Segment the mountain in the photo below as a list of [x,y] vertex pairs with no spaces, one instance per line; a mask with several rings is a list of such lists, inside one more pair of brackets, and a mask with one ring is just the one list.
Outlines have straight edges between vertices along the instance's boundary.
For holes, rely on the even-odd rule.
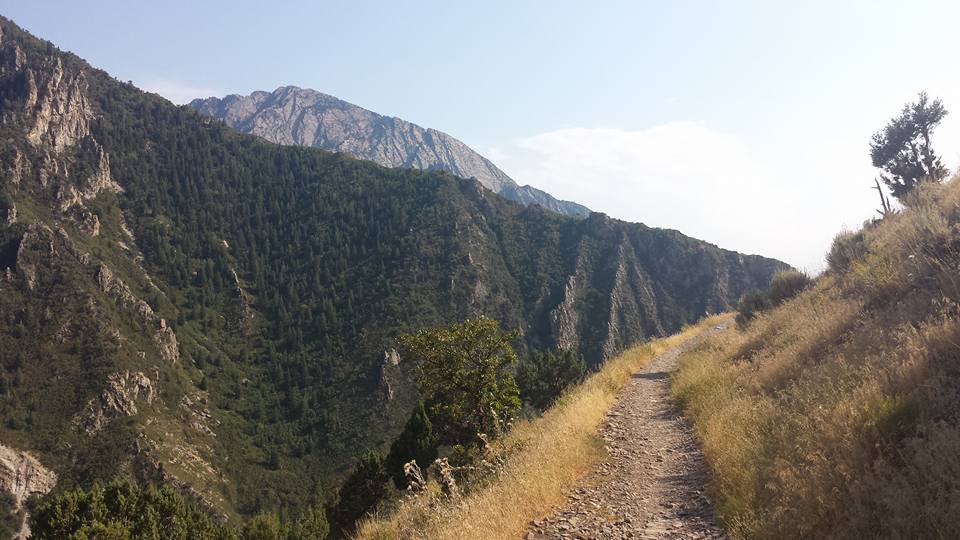
[[270,509],[297,509],[332,490],[364,448],[379,448],[396,435],[418,397],[394,345],[399,333],[485,314],[522,333],[515,345],[520,349],[574,348],[594,366],[639,340],[668,333],[708,312],[727,311],[743,292],[765,286],[782,262],[731,252],[672,231],[618,221],[596,213],[582,220],[506,200],[473,181],[439,171],[392,168],[319,149],[271,144],[121,81],[0,18],[0,421],[0,445],[9,450],[9,478],[44,478],[42,483],[16,482],[18,496],[120,476],[170,483],[230,520]]
[[345,153],[389,167],[399,167],[446,171],[463,178],[473,178],[492,191],[525,205],[536,204],[562,214],[585,217],[591,210],[576,203],[558,200],[547,193],[527,185],[520,186],[492,163],[460,141],[443,132],[422,127],[398,118],[383,116],[334,97],[309,89],[286,85],[270,93],[259,91],[246,96],[231,95],[223,98],[213,97],[191,101],[190,106],[205,114],[222,120],[235,129],[258,136],[275,143],[313,147]]

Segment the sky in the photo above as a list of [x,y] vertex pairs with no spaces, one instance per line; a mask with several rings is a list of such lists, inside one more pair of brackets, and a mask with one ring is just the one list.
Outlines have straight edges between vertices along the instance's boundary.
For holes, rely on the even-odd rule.
[[934,146],[954,171],[960,163],[960,73],[955,58],[960,2],[844,1],[819,2],[717,1],[690,2],[598,1],[371,2],[109,1],[0,0],[0,14],[110,73],[180,104],[197,97],[243,94],[291,84],[320,90],[364,107],[450,133],[491,159],[514,179],[618,218],[677,230],[730,249],[775,257],[814,273],[824,268],[824,255],[837,231],[858,228],[879,206],[868,150],[869,137],[923,89],[955,110],[934,135]]

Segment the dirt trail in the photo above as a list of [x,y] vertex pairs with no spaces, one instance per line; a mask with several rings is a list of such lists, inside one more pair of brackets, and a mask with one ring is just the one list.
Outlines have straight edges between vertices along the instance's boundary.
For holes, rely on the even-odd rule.
[[708,335],[715,333],[731,323],[729,318],[657,357],[644,369],[634,374],[630,383],[607,414],[600,430],[610,457],[570,492],[566,506],[548,517],[532,522],[525,539],[621,539],[726,539],[726,534],[715,523],[712,503],[707,496],[709,473],[690,426],[671,402],[669,373],[676,368],[678,357]]

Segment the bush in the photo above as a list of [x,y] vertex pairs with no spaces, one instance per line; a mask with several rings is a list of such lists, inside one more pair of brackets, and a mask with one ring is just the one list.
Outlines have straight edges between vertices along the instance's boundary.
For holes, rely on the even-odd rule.
[[854,262],[863,258],[866,254],[867,250],[863,231],[851,232],[847,230],[838,234],[835,238],[827,257],[828,266],[831,271],[842,273],[848,271]]
[[794,270],[783,270],[776,273],[771,280],[767,294],[769,301],[772,306],[776,306],[796,296],[810,285],[811,280],[805,273]]
[[738,303],[736,321],[741,327],[745,326],[761,312],[777,306],[796,296],[810,285],[812,281],[807,275],[802,272],[794,270],[782,270],[774,274],[767,291],[754,291],[744,294]]
[[555,352],[539,352],[529,355],[519,363],[517,371],[517,381],[522,401],[541,411],[547,409],[561,394],[568,387],[581,381],[585,377],[587,370],[584,360],[579,354],[571,350],[563,350]]
[[746,293],[742,296],[738,304],[736,321],[741,327],[750,322],[757,314],[771,307],[770,299],[766,293],[759,291],[754,291]]

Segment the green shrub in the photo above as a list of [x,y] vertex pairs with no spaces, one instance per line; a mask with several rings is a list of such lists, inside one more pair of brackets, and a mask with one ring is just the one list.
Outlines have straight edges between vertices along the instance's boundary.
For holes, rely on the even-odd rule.
[[867,251],[863,230],[855,232],[845,231],[840,233],[835,237],[827,257],[828,266],[831,271],[842,273],[847,271],[855,261],[860,260],[866,255]]
[[811,280],[805,273],[794,270],[784,270],[776,273],[771,280],[767,294],[769,301],[772,306],[776,306],[796,296],[810,285]]
[[770,308],[771,304],[769,297],[766,293],[759,291],[754,291],[746,293],[742,296],[738,304],[736,321],[741,327],[750,322],[758,313]]
[[585,377],[587,370],[584,360],[578,353],[572,350],[563,350],[555,352],[538,352],[525,357],[518,365],[516,376],[521,398],[523,402],[541,411],[547,409],[561,394],[568,387],[579,382]]

